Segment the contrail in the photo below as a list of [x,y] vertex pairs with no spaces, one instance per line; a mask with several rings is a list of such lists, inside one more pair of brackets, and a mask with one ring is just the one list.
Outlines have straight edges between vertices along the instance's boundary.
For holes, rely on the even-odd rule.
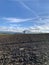
[[16,1],[20,3],[22,6],[23,4],[23,7],[27,9],[29,11],[37,17],[34,18],[40,19],[41,22],[41,18],[37,13],[24,3],[24,1],[28,1],[26,2],[30,1],[34,1],[32,0],[10,0],[12,1]]
[[23,3],[25,2],[19,1],[19,3],[25,7],[25,8],[31,12],[38,18],[40,18],[35,11],[34,11],[29,7],[25,4]]

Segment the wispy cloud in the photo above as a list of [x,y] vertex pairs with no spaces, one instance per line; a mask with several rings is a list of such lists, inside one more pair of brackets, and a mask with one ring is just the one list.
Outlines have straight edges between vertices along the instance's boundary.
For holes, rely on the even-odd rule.
[[[45,16],[47,17],[43,17],[39,19],[35,18],[24,18],[26,19],[22,18],[17,18],[7,17],[9,18],[5,17],[0,18],[0,22],[2,19],[5,23],[8,22],[11,23],[9,22],[14,23],[27,22],[32,22],[33,25],[35,22],[35,26],[37,23],[38,25],[41,24],[46,25],[44,24],[49,24],[49,16]],[[26,25],[27,25],[27,24],[26,23]],[[6,21],[6,22],[5,22],[5,21]]]
[[48,26],[46,25],[43,25],[39,26],[33,26],[29,28],[29,32],[30,30],[33,34],[33,32],[36,33],[49,33],[49,24]]
[[0,26],[0,31],[4,31],[7,32],[5,31],[10,32],[21,32],[27,28],[20,27],[16,27],[12,26],[9,27],[5,26]]
[[19,18],[11,18],[3,17],[2,19],[7,21],[10,22],[14,22],[18,23],[19,22],[23,22],[32,20],[32,18],[21,19]]
[[4,31],[11,32],[23,32],[25,29],[27,33],[49,33],[49,25],[42,25],[40,26],[31,26],[27,28],[25,27],[20,27],[16,26],[18,27],[10,26],[11,27],[4,26],[0,27],[0,31]]
[[[15,24],[15,23],[13,24],[13,23],[10,23],[10,25],[7,27],[7,26],[0,26],[0,31],[23,32],[24,30],[27,30],[30,31],[31,33],[49,33],[49,16],[42,17],[41,20],[40,19],[37,19],[35,18],[35,19],[32,19],[32,18],[29,19],[28,17],[27,19],[7,18],[7,17],[2,17],[3,20],[7,20],[8,22],[25,22],[26,21],[26,22],[30,20],[30,21],[32,21],[32,24],[33,24],[33,22],[35,22],[35,24],[31,26],[26,27],[24,26],[24,27],[20,23],[19,25]],[[43,23],[43,24],[40,24],[40,23]],[[36,23],[38,23],[38,25]],[[4,21],[5,22],[5,21]],[[27,24],[26,25],[27,25]],[[35,24],[36,24],[36,25]]]

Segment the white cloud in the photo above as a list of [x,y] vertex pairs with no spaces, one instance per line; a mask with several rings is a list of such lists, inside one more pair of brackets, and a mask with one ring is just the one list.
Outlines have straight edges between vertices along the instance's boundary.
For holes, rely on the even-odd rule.
[[46,25],[34,26],[30,27],[28,30],[32,32],[39,33],[49,33],[49,25],[44,24]]
[[32,26],[27,28],[23,27],[16,27],[12,26],[10,27],[4,26],[0,27],[0,31],[4,31],[13,32],[23,32],[25,29],[27,33],[49,33],[49,25],[42,25],[40,26]]
[[2,19],[7,21],[10,22],[17,22],[15,23],[19,22],[23,22],[33,20],[30,18],[23,19],[15,18],[11,18],[3,17]]
[[[31,33],[49,33],[49,17],[45,17],[45,18],[42,17],[41,19],[32,19],[32,20],[31,19],[18,19],[18,21],[17,22],[22,22],[23,21],[24,22],[24,20],[26,21],[27,20],[28,21],[28,20],[31,20],[33,24],[33,21],[35,22],[35,24],[37,23],[39,23],[39,24],[33,26],[28,26],[27,28],[26,27],[22,27],[20,24],[18,25],[17,24],[10,24],[10,26],[8,27],[7,26],[0,26],[0,31],[23,32],[24,30],[28,30],[28,32],[30,31]],[[10,19],[11,21],[10,22],[14,22],[13,20],[15,20],[15,18],[3,18],[3,19],[7,19],[8,20]],[[40,23],[45,23],[43,25],[39,25]],[[17,20],[17,19],[16,20]],[[15,21],[16,22],[16,21]],[[36,21],[36,22],[35,21]],[[26,25],[27,25],[27,24]]]
[[3,31],[7,32],[5,31],[10,32],[21,32],[27,28],[20,27],[16,27],[10,26],[11,27],[4,26],[0,26],[0,31],[1,31],[5,32]]
[[32,18],[32,22],[36,22],[34,23],[37,24],[35,23],[40,24],[46,25],[44,24],[49,24],[49,17],[44,17],[46,18],[42,17],[38,19],[37,18],[33,19]]

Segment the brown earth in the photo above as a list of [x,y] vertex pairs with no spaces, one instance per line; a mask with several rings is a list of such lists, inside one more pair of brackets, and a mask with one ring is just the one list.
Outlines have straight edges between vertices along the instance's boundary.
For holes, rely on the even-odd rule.
[[[0,65],[45,65],[45,64],[48,65],[49,64],[49,34],[48,33],[47,34],[45,33],[45,34],[13,34],[13,35],[11,34],[11,35],[0,35]],[[7,60],[7,59],[9,59]],[[5,62],[7,62],[5,63]],[[24,60],[25,59],[25,60]],[[9,61],[8,61],[9,60]],[[17,63],[18,63],[18,64]]]
[[31,42],[29,43],[36,41],[34,42],[41,41],[49,41],[49,34],[15,34],[11,35],[0,35],[0,43],[14,43],[12,42],[21,43],[19,42],[23,43],[27,42],[25,43],[29,42]]

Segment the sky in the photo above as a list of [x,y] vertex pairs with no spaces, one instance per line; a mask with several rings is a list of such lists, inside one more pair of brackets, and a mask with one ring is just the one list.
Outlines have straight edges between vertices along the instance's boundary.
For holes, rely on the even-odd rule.
[[0,0],[0,31],[6,31],[17,32],[21,32],[25,30],[29,30],[31,32],[42,32],[49,33],[49,0]]

